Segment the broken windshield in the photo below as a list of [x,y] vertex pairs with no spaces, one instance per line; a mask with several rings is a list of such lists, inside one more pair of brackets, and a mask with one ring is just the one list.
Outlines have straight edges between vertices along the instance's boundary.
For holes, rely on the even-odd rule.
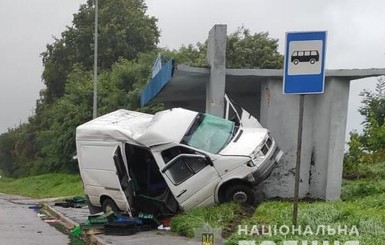
[[236,132],[236,128],[234,122],[230,121],[214,116],[200,113],[198,114],[189,130],[182,139],[182,143],[208,152],[216,154],[228,144]]

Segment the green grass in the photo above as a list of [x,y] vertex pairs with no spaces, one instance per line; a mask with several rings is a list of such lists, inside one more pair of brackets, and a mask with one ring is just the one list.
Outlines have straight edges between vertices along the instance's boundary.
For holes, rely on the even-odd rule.
[[[376,245],[380,244],[385,234],[385,211],[377,208],[364,208],[355,202],[346,202],[341,201],[337,202],[328,202],[300,203],[299,208],[298,224],[304,229],[308,225],[314,234],[316,232],[319,225],[329,226],[335,230],[346,225],[350,232],[351,227],[356,226],[359,232],[360,236],[345,234],[328,235],[326,231],[325,234],[315,234],[305,236],[296,234],[287,234],[289,235],[278,234],[271,236],[265,236],[249,235],[233,233],[227,243],[230,244],[238,244],[238,240],[252,240],[257,241],[257,244],[265,240],[270,240],[280,244],[286,240],[294,240],[298,241],[302,240],[323,242],[321,241],[338,241],[343,242],[351,240],[359,240],[361,244]],[[252,218],[243,221],[241,225],[246,225],[250,228],[254,225],[267,227],[276,225],[278,227],[286,225],[292,227],[292,203],[288,202],[270,201],[264,203],[257,208]]]
[[46,174],[37,176],[33,176],[24,178],[13,179],[9,178],[0,178],[0,193],[12,194],[37,198],[39,198],[69,196],[84,195],[83,192],[81,179],[79,175],[63,174],[54,173],[50,174]]
[[232,203],[227,204],[219,205],[220,206],[203,207],[195,208],[184,213],[178,215],[172,218],[171,223],[171,227],[172,231],[176,232],[182,235],[189,237],[194,237],[194,228],[202,228],[206,223],[213,227],[221,227],[226,230],[232,227],[235,221],[245,213],[239,205]]
[[[205,222],[209,223],[212,227],[232,228],[227,237],[227,244],[237,244],[241,240],[251,240],[259,244],[263,241],[271,241],[281,245],[283,241],[292,240],[299,241],[306,240],[309,244],[313,241],[318,241],[318,244],[322,244],[322,241],[330,241],[330,244],[334,244],[333,241],[339,241],[342,245],[344,241],[355,240],[359,240],[360,244],[371,245],[375,245],[384,244],[385,230],[385,163],[380,163],[364,166],[360,166],[360,170],[366,178],[362,178],[355,180],[344,180],[342,190],[341,201],[333,202],[318,201],[309,203],[300,201],[299,208],[298,224],[304,229],[308,225],[315,234],[319,225],[328,226],[336,230],[340,227],[348,226],[349,230],[354,226],[357,227],[359,234],[358,238],[355,234],[343,234],[329,235],[327,232],[315,235],[298,235],[298,233],[285,235],[273,234],[272,236],[266,235],[246,234],[237,232],[238,224],[244,227],[251,229],[254,225],[262,229],[262,227],[280,227],[284,225],[292,227],[292,203],[288,201],[265,201],[255,209],[255,212],[248,217],[241,214],[239,206],[226,204],[208,208],[193,209],[172,219],[171,226],[172,230],[190,237],[193,236],[193,228],[201,228]],[[217,218],[222,222],[213,222]],[[231,225],[226,222],[230,221]]]
[[350,168],[352,169],[348,170],[350,171],[344,170],[344,176],[348,179],[372,179],[370,180],[377,179],[385,179],[385,162],[381,162],[377,163],[355,163],[353,168],[350,162]]

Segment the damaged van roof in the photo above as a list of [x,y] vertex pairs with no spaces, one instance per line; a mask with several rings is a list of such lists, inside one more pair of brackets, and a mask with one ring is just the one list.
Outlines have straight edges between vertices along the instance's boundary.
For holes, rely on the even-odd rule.
[[99,117],[77,127],[76,132],[76,140],[101,140],[105,141],[112,140],[127,142],[149,147],[155,145],[173,142],[180,142],[186,132],[189,128],[191,123],[198,113],[196,112],[180,108],[175,108],[156,113],[155,115],[121,109]]

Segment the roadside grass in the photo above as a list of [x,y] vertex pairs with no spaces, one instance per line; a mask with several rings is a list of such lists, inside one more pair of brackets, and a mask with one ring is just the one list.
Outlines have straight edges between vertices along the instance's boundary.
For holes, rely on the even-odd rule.
[[370,180],[377,179],[385,179],[385,162],[380,162],[376,163],[358,163],[354,164],[354,167],[350,166],[349,172],[348,170],[344,171],[344,178],[352,180],[357,179],[372,179]]
[[[301,228],[302,233],[296,232],[292,233],[292,203],[285,201],[270,201],[264,203],[257,208],[252,218],[242,221],[241,226],[244,230],[247,226],[248,232],[236,232],[228,239],[227,244],[238,244],[238,240],[253,240],[258,244],[264,241],[272,241],[278,244],[288,240],[300,241],[304,240],[309,241],[318,241],[320,245],[324,241],[332,242],[337,241],[342,242],[358,240],[360,244],[377,245],[382,243],[385,232],[385,211],[377,208],[364,208],[360,205],[354,202],[345,202],[341,201],[335,202],[300,203],[299,207],[298,224]],[[259,234],[253,234],[250,232],[253,226],[259,227]],[[278,231],[284,226],[290,227],[290,233],[287,234],[286,229],[282,229],[282,234]],[[303,236],[306,226],[310,226],[310,232]],[[328,227],[336,231],[336,234],[328,234]],[[353,226],[357,227],[359,235],[352,231]],[[344,229],[346,225],[346,232],[338,232],[339,227]],[[273,227],[277,227],[275,232]],[[264,229],[264,234],[261,229]]]
[[237,204],[233,203],[227,203],[220,205],[216,206],[204,207],[200,207],[192,209],[187,212],[174,216],[171,220],[171,230],[178,233],[178,234],[186,236],[190,238],[194,236],[194,228],[203,228],[207,224],[214,228],[221,227],[223,232],[222,233],[223,236],[229,236],[241,220],[250,217],[255,209],[250,210],[250,207],[243,207]]
[[[232,228],[225,237],[227,241],[226,244],[238,244],[240,240],[254,241],[256,245],[264,241],[270,241],[277,245],[289,240],[298,241],[308,241],[308,245],[313,241],[317,241],[319,245],[328,240],[331,245],[334,241],[338,241],[342,244],[347,241],[354,241],[358,240],[360,244],[371,245],[383,244],[385,235],[385,163],[377,163],[364,166],[360,166],[358,175],[367,177],[354,180],[344,180],[342,190],[341,201],[331,202],[320,201],[310,202],[301,201],[299,207],[298,224],[301,228],[302,234],[296,232],[292,233],[292,203],[288,201],[266,201],[259,205],[249,217],[243,215],[238,217],[240,207],[234,204],[227,204],[206,208],[193,209],[177,216],[171,220],[171,227],[174,232],[192,237],[193,228],[201,228],[205,222],[216,228],[221,227],[223,231],[228,227]],[[279,229],[282,225],[290,228],[290,234],[280,234]],[[238,232],[238,224],[244,230],[247,226],[248,232]],[[327,226],[336,231],[334,235],[328,233]],[[342,228],[347,227],[347,232],[338,232],[338,228]],[[303,234],[306,227],[310,227],[311,233]],[[353,225],[357,228],[359,235],[352,231]],[[253,226],[259,230],[250,235]],[[222,222],[214,222],[212,218],[217,218]],[[227,224],[228,220],[232,221],[232,225]],[[322,226],[326,228],[322,232]],[[276,226],[276,232],[273,231]]]
[[54,173],[50,173],[52,174],[47,174],[14,179],[15,178],[4,178],[4,177],[0,179],[0,192],[2,193],[18,195],[36,198],[58,197],[65,196],[84,196],[81,179],[79,175],[66,174]]

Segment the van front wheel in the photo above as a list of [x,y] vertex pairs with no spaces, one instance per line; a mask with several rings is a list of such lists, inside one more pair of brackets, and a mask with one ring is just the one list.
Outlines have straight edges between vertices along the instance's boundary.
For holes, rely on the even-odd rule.
[[235,202],[241,204],[246,204],[253,205],[255,202],[255,193],[252,188],[246,185],[242,184],[237,184],[233,186],[231,186],[227,189],[225,194],[226,202]]
[[116,214],[118,214],[120,212],[119,209],[113,200],[109,198],[108,198],[104,200],[102,204],[102,209],[104,213],[106,213],[112,211]]

